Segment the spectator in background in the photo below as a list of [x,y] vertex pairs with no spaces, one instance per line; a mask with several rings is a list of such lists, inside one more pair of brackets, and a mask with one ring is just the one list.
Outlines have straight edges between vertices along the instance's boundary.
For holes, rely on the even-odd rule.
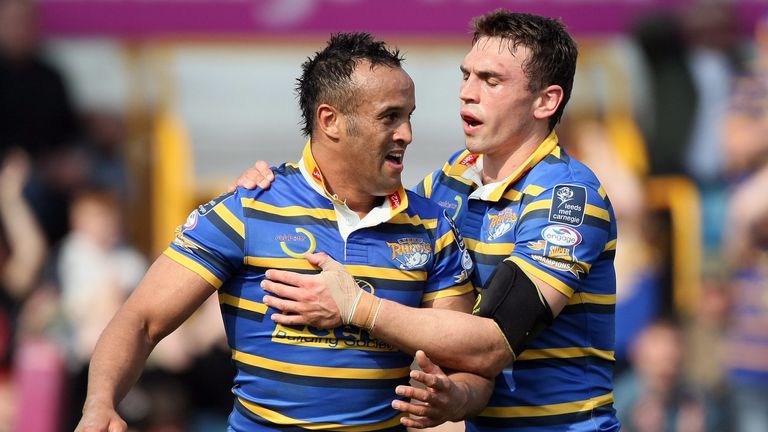
[[[13,389],[9,377],[15,340],[17,312],[22,301],[27,297],[34,287],[45,258],[46,243],[43,234],[22,194],[22,190],[30,169],[29,161],[24,153],[17,149],[10,152],[0,164],[0,393],[12,400]],[[0,404],[0,425],[12,424],[13,404],[4,399]]]
[[[62,241],[55,265],[56,276],[59,283],[60,303],[69,336],[67,346],[70,368],[72,375],[71,397],[72,411],[77,412],[85,398],[87,379],[87,365],[100,333],[142,277],[148,266],[144,257],[122,242],[121,206],[116,194],[103,190],[91,190],[80,193],[72,202],[70,214],[71,230]],[[77,418],[73,418],[70,430],[75,427]]]
[[639,22],[633,35],[645,58],[651,92],[650,121],[645,129],[645,133],[652,175],[686,175],[692,178],[700,188],[702,201],[702,234],[705,256],[716,254],[721,243],[725,185],[722,134],[723,118],[726,113],[733,80],[743,68],[743,53],[739,44],[736,17],[732,2],[720,0],[696,0],[679,14],[665,13],[649,17]]
[[566,149],[592,169],[600,180],[613,205],[617,222],[617,231],[621,233],[621,247],[617,247],[614,265],[616,269],[616,333],[615,354],[617,362],[616,372],[620,372],[627,364],[627,351],[634,338],[660,315],[662,300],[662,289],[650,239],[648,235],[649,217],[642,176],[631,169],[624,156],[618,152],[616,143],[603,120],[587,120],[573,121],[573,117],[563,124],[564,142],[572,144]]
[[738,179],[743,178],[758,169],[768,161],[768,15],[758,22],[756,31],[754,56],[746,73],[737,79],[730,100],[729,109],[725,118],[724,135],[726,174],[732,179]]
[[665,431],[688,432],[702,432],[707,430],[706,404],[701,394],[696,392],[682,377],[681,368],[683,357],[681,330],[674,323],[666,321],[657,321],[642,331],[632,346],[630,356],[633,369],[618,379],[615,388],[615,403],[624,432],[652,432]]
[[27,0],[0,0],[0,159],[11,147],[20,147],[28,153],[35,168],[27,186],[25,192],[51,244],[62,237],[68,228],[66,220],[67,213],[68,193],[72,184],[78,182],[83,171],[78,162],[70,153],[71,144],[79,133],[78,120],[60,73],[41,58],[38,49],[37,18],[34,2]]
[[726,123],[725,143],[727,147],[729,172],[736,181],[728,208],[724,254],[730,271],[731,314],[726,335],[725,371],[732,402],[733,431],[763,431],[768,429],[768,324],[768,193],[768,104],[768,17],[764,17],[758,24],[756,35],[756,56],[749,73],[736,83]]
[[764,431],[768,429],[768,332],[768,253],[768,165],[764,165],[760,170],[736,189],[729,207],[727,246],[724,254],[729,261],[731,272],[731,309],[730,324],[727,334],[727,349],[725,357],[725,364],[732,404],[732,418],[734,422],[734,430],[741,432]]
[[73,200],[70,217],[72,228],[62,242],[57,265],[57,274],[59,275],[62,307],[73,332],[72,358],[81,366],[86,366],[100,333],[131,291],[138,283],[146,270],[147,264],[143,256],[122,242],[120,204],[116,194],[98,190],[81,193]]

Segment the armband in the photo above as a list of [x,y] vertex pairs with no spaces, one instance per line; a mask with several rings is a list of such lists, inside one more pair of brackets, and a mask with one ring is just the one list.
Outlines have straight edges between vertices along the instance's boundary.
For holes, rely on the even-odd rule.
[[534,283],[517,264],[509,260],[505,260],[498,265],[481,291],[474,314],[479,316],[493,319],[501,330],[516,358],[525,348],[541,331],[552,323],[554,317],[548,303]]

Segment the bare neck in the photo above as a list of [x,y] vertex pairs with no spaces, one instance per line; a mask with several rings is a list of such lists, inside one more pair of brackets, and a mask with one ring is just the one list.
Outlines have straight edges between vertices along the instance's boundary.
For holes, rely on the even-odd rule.
[[545,134],[539,133],[533,134],[528,137],[519,144],[506,146],[496,151],[487,152],[483,154],[482,172],[481,175],[483,184],[487,184],[497,182],[505,179],[513,174],[516,170],[522,166],[548,136],[548,132]]

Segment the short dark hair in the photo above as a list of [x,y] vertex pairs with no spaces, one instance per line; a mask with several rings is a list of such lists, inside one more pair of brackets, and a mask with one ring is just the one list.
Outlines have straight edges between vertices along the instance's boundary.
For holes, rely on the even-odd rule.
[[521,45],[531,50],[530,58],[523,66],[524,73],[528,80],[528,88],[532,93],[554,84],[561,86],[564,92],[562,103],[549,121],[550,131],[559,122],[572,91],[578,53],[576,44],[560,20],[526,13],[514,13],[504,9],[500,9],[478,17],[472,20],[473,38],[473,45],[481,38],[500,38],[508,42],[511,52]]
[[296,90],[302,115],[303,125],[303,133],[310,136],[314,128],[314,114],[317,107],[324,102],[336,107],[346,114],[352,112],[357,106],[359,101],[355,98],[355,89],[350,78],[359,62],[368,61],[372,67],[382,65],[393,68],[400,67],[404,59],[399,50],[388,48],[385,42],[377,40],[369,33],[357,32],[353,33],[333,33],[324,50],[315,53],[302,64],[302,74],[297,80]]

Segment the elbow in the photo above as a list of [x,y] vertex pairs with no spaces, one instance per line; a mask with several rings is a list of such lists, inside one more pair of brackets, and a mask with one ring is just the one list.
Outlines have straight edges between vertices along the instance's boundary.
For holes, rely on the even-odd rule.
[[494,348],[484,351],[476,353],[461,360],[456,365],[455,369],[475,374],[488,379],[493,379],[506,367],[512,362],[513,358],[506,345],[505,347]]

